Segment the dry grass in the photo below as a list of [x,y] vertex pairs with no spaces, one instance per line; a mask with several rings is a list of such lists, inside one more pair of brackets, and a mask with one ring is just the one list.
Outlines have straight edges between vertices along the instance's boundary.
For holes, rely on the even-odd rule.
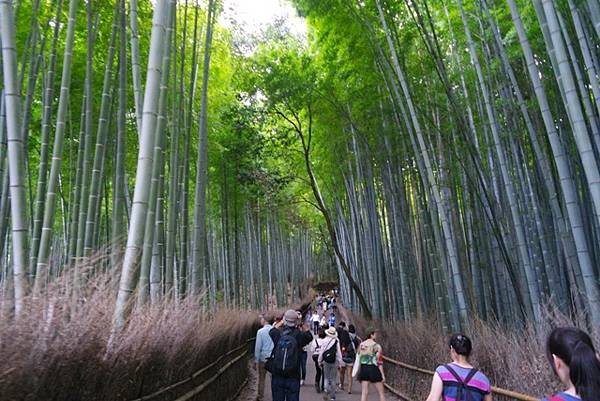
[[[473,321],[466,333],[472,339],[474,347],[472,362],[489,377],[493,385],[537,397],[545,396],[559,389],[559,384],[551,371],[545,356],[545,345],[546,337],[552,327],[568,325],[585,327],[582,317],[569,318],[552,308],[548,308],[544,322],[538,325],[526,324],[524,328],[506,327],[496,324],[479,321]],[[374,325],[380,328],[379,341],[383,345],[385,355],[403,362],[433,371],[438,365],[449,362],[448,337],[438,330],[439,324],[434,320],[429,320],[400,324],[392,324],[379,322]],[[432,381],[429,376],[386,364],[386,376],[389,383],[394,387],[416,399],[426,399]],[[369,323],[360,317],[350,317],[361,334]],[[595,344],[600,344],[600,333],[595,332]],[[509,400],[506,398],[494,397],[495,400]]]
[[[0,400],[130,400],[150,393],[188,376],[254,335],[258,325],[256,313],[222,309],[210,315],[202,311],[200,298],[190,298],[183,301],[165,301],[159,304],[137,309],[132,315],[126,328],[111,349],[107,351],[107,340],[110,334],[115,295],[115,277],[108,274],[99,274],[74,296],[73,283],[68,277],[63,277],[50,287],[45,298],[27,298],[27,310],[19,320],[7,318],[0,322]],[[220,379],[218,385],[221,396],[225,399],[236,391],[247,375],[247,365],[244,360]],[[198,399],[216,399],[210,389]]]

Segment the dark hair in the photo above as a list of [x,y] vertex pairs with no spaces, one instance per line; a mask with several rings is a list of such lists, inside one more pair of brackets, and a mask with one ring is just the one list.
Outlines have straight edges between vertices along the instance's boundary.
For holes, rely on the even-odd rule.
[[368,327],[366,331],[366,337],[367,339],[371,339],[374,334],[375,334],[377,330],[373,327]]
[[340,321],[339,326],[342,327],[346,327],[346,325],[344,321]]
[[451,336],[449,342],[449,346],[458,354],[464,356],[468,358],[472,351],[472,345],[471,341],[468,337],[463,334],[455,334]]
[[591,339],[589,335],[580,329],[572,327],[561,327],[553,330],[548,337],[546,348],[549,361],[555,370],[553,362],[553,354],[561,359],[569,366],[570,374],[570,379],[582,401],[600,401],[600,363]]
[[354,325],[352,324],[350,324],[348,328],[349,333],[354,333],[352,334],[356,333],[356,330]]
[[318,337],[322,339],[326,337],[325,329],[322,326],[318,331]]

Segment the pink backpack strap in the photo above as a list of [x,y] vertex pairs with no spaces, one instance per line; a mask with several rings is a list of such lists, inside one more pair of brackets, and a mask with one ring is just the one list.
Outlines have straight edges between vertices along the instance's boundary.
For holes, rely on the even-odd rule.
[[567,401],[564,398],[559,395],[555,395],[551,397],[547,400],[550,401]]

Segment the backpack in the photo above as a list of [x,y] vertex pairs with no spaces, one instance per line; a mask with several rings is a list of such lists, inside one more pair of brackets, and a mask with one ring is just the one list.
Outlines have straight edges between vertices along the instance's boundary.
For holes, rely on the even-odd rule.
[[456,401],[471,401],[472,397],[471,393],[468,388],[468,384],[478,371],[477,369],[473,368],[467,375],[464,380],[460,377],[454,369],[449,365],[443,365],[452,375],[457,381],[457,385],[458,389],[456,399]]
[[346,351],[344,357],[354,360],[354,359],[356,356],[356,349],[355,340],[351,338],[350,337],[351,340],[348,347],[347,346]]
[[329,363],[335,363],[336,359],[337,349],[337,340],[335,340],[333,345],[328,348],[323,354],[323,361]]
[[300,365],[300,353],[297,340],[295,334],[295,330],[289,329],[284,329],[277,343],[274,347],[270,364],[271,373],[278,376],[290,377],[297,372]]

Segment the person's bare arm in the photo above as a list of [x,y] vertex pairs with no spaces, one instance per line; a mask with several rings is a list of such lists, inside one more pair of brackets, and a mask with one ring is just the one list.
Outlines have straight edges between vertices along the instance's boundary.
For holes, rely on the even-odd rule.
[[[442,397],[443,391],[443,383],[440,377],[437,373],[435,373],[432,381],[430,393],[427,399],[427,401],[440,401]],[[486,399],[485,401],[490,401]]]
[[492,401],[492,394],[490,393],[491,394],[486,394],[484,398],[484,401]]
[[378,346],[379,347],[379,351],[377,352],[376,359],[378,363],[378,367],[380,371],[382,378],[382,380],[385,384],[386,379],[384,371],[383,364],[382,349]]

